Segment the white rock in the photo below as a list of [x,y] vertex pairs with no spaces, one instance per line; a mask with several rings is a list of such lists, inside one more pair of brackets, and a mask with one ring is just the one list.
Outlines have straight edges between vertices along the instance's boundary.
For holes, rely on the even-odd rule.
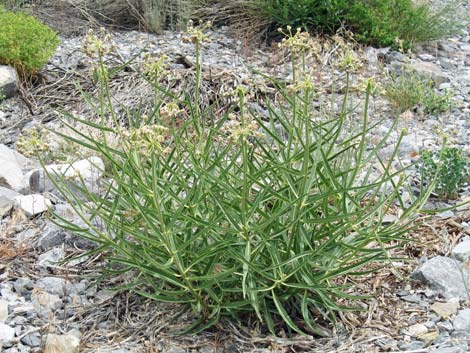
[[431,308],[435,313],[445,320],[449,319],[449,318],[457,312],[459,308],[459,301],[458,299],[456,300],[450,300],[447,302],[437,302],[432,305]]
[[0,300],[0,323],[4,323],[7,320],[9,312],[8,307],[8,302],[5,300]]
[[470,332],[470,309],[465,309],[460,311],[453,321],[453,326],[456,331],[461,331]]
[[62,335],[53,334],[49,334],[47,337],[45,346],[44,353],[77,353],[80,342],[80,336],[75,332],[70,331],[69,333]]
[[12,97],[18,89],[18,76],[15,69],[13,67],[2,65],[0,65],[0,92],[7,98]]
[[[77,161],[71,164],[52,164],[45,167],[47,172],[51,178],[57,179],[57,176],[60,176],[67,180],[72,180],[75,182],[80,183],[84,182],[86,187],[91,191],[95,191],[103,175],[104,169],[104,163],[100,157],[90,157],[89,158]],[[54,183],[49,178],[47,174],[41,169],[37,169],[30,172],[26,177],[33,192],[51,192],[56,189]]]
[[423,324],[416,324],[409,327],[405,330],[405,333],[410,336],[415,337],[425,334],[428,332],[428,328]]
[[12,340],[15,336],[15,329],[3,323],[0,323],[0,344],[8,342]]
[[12,189],[18,191],[24,188],[25,184],[23,178],[23,172],[21,156],[18,153],[4,145],[0,144],[0,186]]
[[19,196],[15,197],[14,199],[16,206],[23,210],[26,216],[33,217],[46,211],[53,205],[50,200],[39,194],[31,194],[33,195]]
[[466,261],[464,260],[470,259],[470,240],[466,240],[464,241],[459,243],[452,251],[452,255],[457,259],[461,261]]

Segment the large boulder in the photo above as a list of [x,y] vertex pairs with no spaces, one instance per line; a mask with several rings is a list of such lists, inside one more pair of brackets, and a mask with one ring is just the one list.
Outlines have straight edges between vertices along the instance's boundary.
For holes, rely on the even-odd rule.
[[16,92],[18,88],[18,76],[15,69],[9,66],[0,65],[0,101],[2,96],[9,98],[13,96]]

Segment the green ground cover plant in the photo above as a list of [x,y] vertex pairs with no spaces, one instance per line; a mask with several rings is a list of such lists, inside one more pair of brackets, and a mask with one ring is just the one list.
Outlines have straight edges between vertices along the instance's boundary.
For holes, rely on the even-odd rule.
[[[127,281],[121,288],[159,301],[179,304],[191,310],[197,319],[191,329],[202,330],[227,317],[240,322],[254,317],[275,335],[282,328],[294,333],[324,334],[316,320],[335,319],[337,312],[352,309],[340,301],[364,298],[344,279],[370,272],[391,259],[390,250],[406,241],[404,236],[413,226],[413,219],[429,195],[427,189],[407,207],[401,199],[400,190],[408,186],[404,170],[396,170],[391,167],[397,148],[389,161],[382,160],[378,152],[387,140],[387,135],[375,145],[369,144],[367,136],[374,127],[368,121],[368,93],[361,121],[353,120],[345,95],[342,111],[321,114],[311,105],[315,87],[302,58],[309,49],[309,35],[303,32],[290,33],[283,45],[291,54],[294,73],[292,82],[287,85],[267,77],[276,88],[276,94],[266,101],[269,116],[260,116],[249,109],[250,87],[241,85],[234,90],[231,107],[224,113],[216,116],[214,107],[202,108],[198,102],[201,86],[201,42],[207,39],[201,29],[190,27],[186,39],[195,45],[196,57],[195,97],[176,96],[159,84],[159,76],[166,75],[164,61],[155,57],[155,64],[143,65],[143,75],[155,89],[155,108],[150,115],[131,114],[124,125],[113,109],[115,102],[109,91],[109,80],[115,72],[105,65],[106,46],[97,38],[91,38],[88,52],[95,52],[97,62],[95,71],[100,89],[99,97],[84,96],[101,120],[90,122],[66,114],[69,120],[63,120],[72,133],[59,133],[64,139],[103,157],[106,167],[101,192],[90,191],[84,184],[69,188],[70,182],[56,175],[50,177],[87,226],[79,227],[56,214],[54,220],[61,226],[97,243],[97,247],[90,254],[101,253],[107,265],[102,274],[112,277],[128,272]],[[392,224],[383,224],[382,219],[397,203],[404,209],[398,221]],[[379,175],[373,173],[375,163],[385,171]]]
[[436,114],[449,111],[451,107],[452,93],[449,89],[443,92],[438,92],[433,81],[429,78],[427,78],[413,72],[406,72],[402,74],[390,77],[388,82],[385,86],[385,95],[399,113],[416,108],[422,108],[425,113],[430,114]]
[[59,39],[54,31],[33,17],[23,13],[16,13],[8,11],[0,4],[0,21],[1,25],[0,36],[0,63],[14,66],[22,78],[36,74],[47,62],[54,53],[56,48],[59,43]]
[[439,151],[434,151],[426,150],[421,153],[420,162],[420,172],[422,182],[427,183],[436,178],[435,188],[434,190],[440,198],[447,199],[454,199],[458,198],[458,192],[465,182],[470,182],[470,159],[463,152],[461,148],[445,146]]

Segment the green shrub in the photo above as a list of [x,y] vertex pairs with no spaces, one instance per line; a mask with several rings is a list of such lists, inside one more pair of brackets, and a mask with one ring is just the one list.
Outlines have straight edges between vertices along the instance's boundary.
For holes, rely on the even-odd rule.
[[389,81],[385,86],[385,95],[396,109],[400,113],[410,110],[417,107],[421,107],[425,113],[432,114],[441,113],[450,110],[451,106],[452,93],[448,90],[442,93],[437,92],[433,81],[416,73],[410,72],[406,72],[398,76],[392,76]]
[[470,160],[463,155],[462,149],[454,147],[445,147],[440,151],[432,151],[426,150],[422,152],[420,160],[420,169],[421,179],[423,183],[429,183],[436,177],[435,191],[440,198],[449,199],[454,199],[458,198],[458,190],[462,187],[464,182],[470,182]]
[[[87,226],[81,229],[57,215],[55,219],[58,224],[96,242],[100,246],[92,253],[101,253],[109,266],[105,274],[132,273],[124,287],[159,301],[182,304],[192,309],[198,320],[195,324],[200,329],[214,325],[224,316],[241,320],[252,313],[275,334],[283,322],[291,331],[321,333],[316,324],[317,317],[334,318],[336,312],[348,309],[339,303],[341,299],[359,298],[343,279],[374,269],[373,264],[389,259],[389,247],[401,244],[415,213],[427,197],[426,193],[405,209],[396,223],[384,225],[382,219],[387,212],[401,204],[400,189],[407,186],[404,170],[392,171],[391,162],[382,161],[378,153],[388,137],[370,149],[367,138],[370,131],[367,108],[361,122],[351,121],[346,97],[342,112],[320,117],[312,105],[313,81],[301,70],[289,87],[273,80],[278,93],[268,104],[269,117],[262,117],[249,110],[247,86],[236,88],[233,107],[222,116],[213,116],[213,109],[203,110],[198,104],[201,82],[200,42],[205,39],[201,32],[190,28],[190,39],[196,46],[197,73],[194,100],[176,97],[159,86],[156,79],[147,77],[155,87],[157,97],[164,96],[166,100],[158,101],[152,114],[130,118],[127,127],[120,124],[113,110],[114,98],[109,94],[107,69],[101,56],[97,65],[101,86],[100,97],[93,105],[102,123],[74,120],[80,127],[66,123],[74,134],[62,133],[62,137],[105,159],[107,181],[101,193],[91,192],[83,185],[72,190],[64,179],[56,185]],[[297,33],[283,44],[295,51],[300,61],[305,47],[303,34]],[[383,167],[384,174],[374,176],[375,162]]]
[[373,45],[384,46],[396,45],[397,39],[401,40],[402,46],[408,48],[417,43],[439,38],[455,31],[459,25],[453,17],[458,6],[455,1],[439,9],[432,9],[428,3],[417,3],[412,0],[259,0],[255,5],[260,7],[263,13],[271,18],[274,25],[283,27],[288,25],[294,28],[298,27],[322,33],[334,33],[344,25],[355,32],[357,39],[361,42]]
[[6,10],[0,4],[0,21],[1,25],[0,36],[0,63],[11,65],[16,68],[19,73],[23,77],[37,73],[47,62],[54,53],[59,41],[54,31],[31,16],[21,13],[14,13]]

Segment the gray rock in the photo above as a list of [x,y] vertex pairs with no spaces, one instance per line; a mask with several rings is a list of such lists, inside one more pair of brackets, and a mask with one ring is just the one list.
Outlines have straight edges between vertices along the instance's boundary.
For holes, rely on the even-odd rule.
[[453,211],[449,210],[442,212],[436,215],[439,217],[443,219],[447,219],[455,217],[455,215]]
[[466,240],[461,242],[452,250],[452,255],[457,259],[460,261],[464,261],[470,258],[470,240]]
[[41,336],[37,333],[31,333],[33,334],[28,334],[21,339],[21,342],[27,346],[32,347],[39,347],[41,344]]
[[5,98],[9,98],[13,96],[16,92],[18,88],[18,76],[15,69],[13,67],[2,65],[0,65],[0,98],[5,95]]
[[410,342],[400,342],[399,341],[398,346],[400,350],[409,351],[418,350],[422,349],[425,345],[425,343],[421,341],[412,341]]
[[431,79],[438,85],[443,83],[450,82],[449,76],[442,71],[439,66],[433,63],[429,62],[414,62],[409,66],[413,71],[422,76],[427,77]]
[[65,241],[66,236],[66,232],[57,226],[52,223],[48,223],[43,235],[40,238],[38,242],[39,246],[44,250],[48,250],[55,247],[62,245]]
[[24,296],[28,293],[33,289],[33,281],[26,277],[21,277],[16,280],[13,284],[13,288],[15,288],[15,292],[19,294],[20,295]]
[[435,350],[430,351],[430,353],[466,353],[466,350],[459,346],[453,346],[455,347],[451,347],[439,348]]
[[11,200],[5,197],[0,195],[0,219],[10,212],[10,211],[15,203]]
[[19,196],[14,198],[15,206],[19,208],[24,212],[27,217],[33,217],[49,210],[50,207],[52,207],[52,204],[50,200],[39,194],[31,194],[33,195]]
[[470,309],[465,309],[460,311],[454,319],[453,322],[453,326],[455,331],[462,331],[470,333]]
[[40,255],[37,263],[38,267],[47,268],[53,268],[58,266],[58,264],[57,263],[64,259],[66,254],[65,253],[64,249],[62,247],[58,247],[50,250]]
[[20,196],[21,194],[15,191],[5,187],[0,186],[0,196],[4,197],[10,200],[13,200],[15,196]]
[[464,279],[470,278],[470,271],[466,269],[457,261],[446,257],[438,256],[426,262],[415,271],[412,273],[411,277],[424,283],[437,292],[447,298],[453,298],[458,297],[467,299],[468,295],[465,284]]
[[15,329],[12,327],[3,323],[0,323],[0,345],[4,343],[6,343],[12,340],[15,336]]

